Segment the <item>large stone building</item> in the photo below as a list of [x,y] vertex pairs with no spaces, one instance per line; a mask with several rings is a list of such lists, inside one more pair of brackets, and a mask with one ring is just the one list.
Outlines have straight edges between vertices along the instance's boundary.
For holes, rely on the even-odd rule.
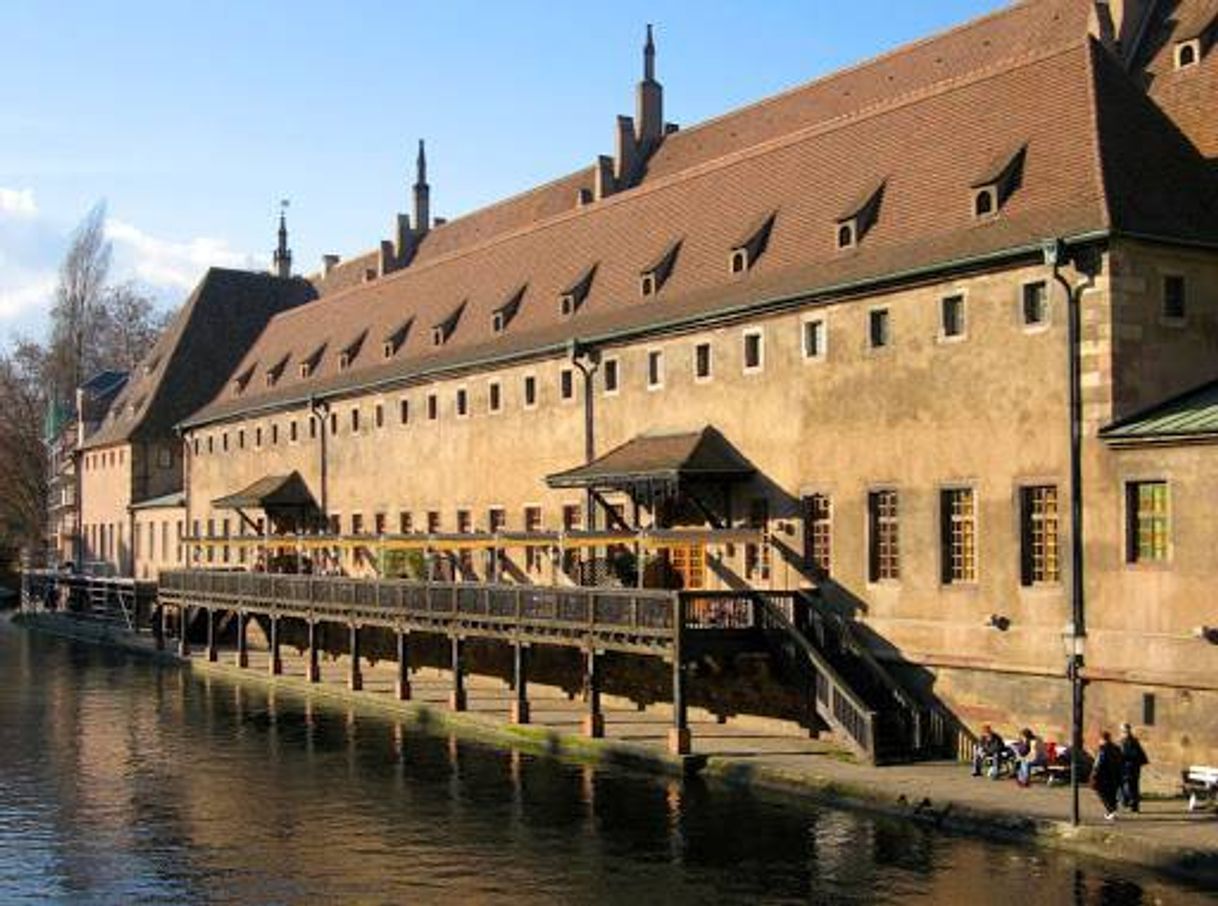
[[[334,550],[310,547],[311,568],[359,573],[387,570],[521,582],[644,582],[700,587],[817,588],[823,601],[858,618],[878,654],[950,705],[965,722],[1039,726],[1061,739],[1070,716],[1064,666],[1083,627],[1072,619],[1070,302],[1081,306],[1081,503],[1089,730],[1127,719],[1145,726],[1160,768],[1218,758],[1218,650],[1213,629],[1215,454],[1212,382],[1218,374],[1218,211],[1215,176],[1218,69],[1212,4],[1032,0],[697,126],[682,130],[666,122],[649,33],[635,117],[618,117],[614,155],[556,181],[450,222],[433,219],[421,148],[412,217],[398,215],[393,239],[344,263],[329,255],[313,281],[318,299],[277,312],[251,342],[230,344],[231,364],[215,395],[180,407],[186,466],[182,505],[188,561],[201,567],[270,567],[275,555],[305,559],[287,534],[325,532]],[[641,560],[625,532],[696,526],[754,528],[747,540],[660,542]],[[623,531],[600,544],[550,552],[537,539],[586,527]],[[97,443],[120,451],[130,435],[118,432]],[[386,557],[385,546],[414,552],[414,559]],[[473,534],[467,549],[447,536]]]

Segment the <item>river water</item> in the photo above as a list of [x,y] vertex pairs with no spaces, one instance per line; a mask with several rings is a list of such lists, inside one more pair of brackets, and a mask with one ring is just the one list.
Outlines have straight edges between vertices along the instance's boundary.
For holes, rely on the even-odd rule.
[[1073,858],[946,835],[904,823],[756,798],[749,795],[495,750],[281,694],[273,698],[256,685],[203,679],[129,655],[27,632],[0,619],[0,903],[14,903],[469,903],[709,903],[713,902],[1134,904],[1212,902],[1202,894],[1143,875]]

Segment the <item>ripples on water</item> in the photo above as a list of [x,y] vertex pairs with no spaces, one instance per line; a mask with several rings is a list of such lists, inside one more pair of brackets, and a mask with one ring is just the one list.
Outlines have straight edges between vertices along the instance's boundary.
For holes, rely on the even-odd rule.
[[933,834],[918,828],[827,809],[793,808],[702,786],[571,765],[425,735],[388,719],[378,720],[247,686],[204,680],[115,652],[55,640],[0,624],[0,899],[5,903],[304,903],[379,902],[646,903],[711,902],[1135,904],[1197,902],[1202,896],[1154,881],[1117,878],[1064,857]]

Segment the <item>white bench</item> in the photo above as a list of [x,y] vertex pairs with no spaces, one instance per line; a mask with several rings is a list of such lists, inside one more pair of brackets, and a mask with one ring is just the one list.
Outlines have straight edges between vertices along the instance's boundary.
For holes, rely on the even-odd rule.
[[1195,765],[1182,772],[1183,778],[1183,791],[1189,798],[1188,808],[1190,812],[1195,810],[1200,801],[1211,803],[1218,801],[1218,768],[1206,766]]

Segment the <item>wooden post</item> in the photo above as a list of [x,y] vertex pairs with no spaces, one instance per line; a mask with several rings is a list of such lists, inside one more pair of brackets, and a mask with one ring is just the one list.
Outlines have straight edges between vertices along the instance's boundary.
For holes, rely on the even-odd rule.
[[460,636],[454,635],[451,638],[451,662],[453,677],[453,686],[450,698],[450,704],[451,710],[459,712],[467,710],[467,698],[464,681],[463,646],[463,641]]
[[238,611],[236,615],[237,644],[236,665],[240,668],[244,668],[248,666],[248,656],[246,634],[247,615],[243,611]]
[[165,645],[166,627],[168,608],[158,602],[153,617],[153,631],[156,650],[164,650]]
[[682,638],[685,619],[683,597],[676,593],[673,598],[674,604],[674,625],[672,674],[673,694],[673,725],[669,733],[669,750],[672,755],[686,755],[691,753],[691,738],[688,726],[685,690],[685,679],[682,648]]
[[188,636],[188,630],[190,614],[190,610],[189,605],[182,604],[179,609],[179,635],[178,654],[183,657],[187,657],[191,654]]
[[271,614],[269,620],[269,641],[270,657],[268,669],[271,676],[281,675],[283,671],[282,661],[280,652],[279,617],[275,614]]
[[348,685],[351,691],[362,691],[362,674],[360,666],[359,627],[353,622],[350,626],[350,665]]
[[205,610],[207,621],[207,661],[215,663],[218,659],[218,654],[216,640],[216,614],[214,608],[209,607]]
[[586,652],[585,665],[585,677],[588,711],[583,720],[583,729],[584,735],[590,738],[604,738],[604,718],[601,708],[599,666],[597,652],[591,648]]
[[311,618],[308,622],[308,649],[307,680],[311,683],[319,683],[321,678],[320,673],[317,634],[317,623]]
[[514,663],[514,687],[515,697],[511,706],[510,719],[513,724],[522,725],[530,723],[530,709],[527,692],[528,680],[528,660],[529,650],[527,646],[516,641],[513,645]]
[[397,698],[402,701],[408,701],[413,696],[409,676],[409,632],[400,629],[397,635],[397,652],[398,660],[396,690]]

